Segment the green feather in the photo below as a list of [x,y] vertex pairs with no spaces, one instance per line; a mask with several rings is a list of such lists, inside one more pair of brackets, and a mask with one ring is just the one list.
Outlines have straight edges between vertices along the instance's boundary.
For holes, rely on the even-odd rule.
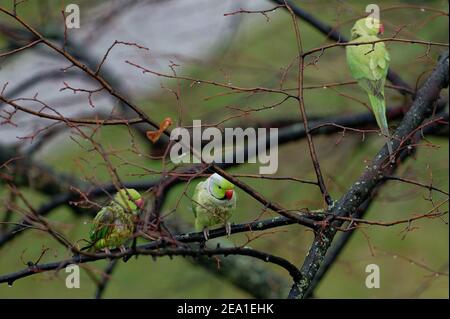
[[[368,95],[370,103],[378,125],[382,133],[387,137],[388,141],[387,145],[390,155],[392,155],[392,147],[390,141],[390,135],[386,116],[386,112],[384,90],[385,80],[388,72],[390,57],[383,42],[378,42],[375,44],[351,45],[346,47],[347,62],[350,70],[353,77]],[[370,42],[380,40],[375,34],[379,31],[368,28],[365,24],[366,17],[357,21],[352,29],[352,39],[349,43]]]
[[225,199],[222,194],[227,190],[231,190],[235,187],[233,184],[214,173],[208,180],[201,182],[197,185],[192,199],[192,203],[195,220],[195,227],[197,231],[200,231],[211,226],[224,225],[228,222],[232,215],[232,213],[236,206],[236,201],[237,197],[235,192],[230,200]]
[[95,217],[89,235],[91,244],[87,247],[94,251],[104,248],[113,249],[123,245],[132,235],[134,231],[134,224],[133,217],[138,211],[138,207],[134,202],[141,198],[140,194],[136,191],[132,189],[123,189],[118,192],[110,203],[99,211]]

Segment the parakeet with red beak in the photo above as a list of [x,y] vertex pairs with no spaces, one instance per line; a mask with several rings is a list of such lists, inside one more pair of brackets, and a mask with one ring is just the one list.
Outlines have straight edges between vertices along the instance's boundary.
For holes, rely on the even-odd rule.
[[[346,46],[346,50],[347,62],[353,77],[368,95],[370,103],[378,125],[382,133],[387,139],[388,150],[392,161],[392,148],[390,135],[387,122],[384,89],[385,80],[388,72],[390,57],[383,42],[378,42],[374,44],[352,45]],[[351,39],[350,43],[368,42],[381,40],[376,36],[384,32],[384,28],[378,19],[369,16],[358,20],[354,25],[351,31]]]
[[134,231],[134,218],[144,206],[144,201],[139,192],[133,189],[122,189],[118,191],[109,204],[101,209],[94,218],[92,227],[90,233],[90,245],[81,250],[88,249],[88,247],[91,251],[102,250],[108,253],[110,249],[120,248],[121,252],[125,250],[124,244],[132,235]]
[[195,217],[195,226],[197,231],[203,231],[206,240],[208,240],[209,234],[209,227],[217,225],[224,225],[227,230],[227,234],[229,235],[231,231],[231,225],[229,220],[236,205],[237,196],[234,190],[234,185],[230,182],[218,174],[216,173],[209,177],[206,181],[199,183],[196,187],[192,200],[192,204]]

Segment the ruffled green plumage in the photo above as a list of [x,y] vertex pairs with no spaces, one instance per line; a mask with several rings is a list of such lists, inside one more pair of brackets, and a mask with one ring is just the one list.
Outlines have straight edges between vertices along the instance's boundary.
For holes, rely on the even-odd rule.
[[212,226],[219,225],[224,225],[226,226],[236,206],[236,194],[233,195],[231,199],[225,199],[225,191],[233,190],[234,185],[217,174],[214,174],[203,182],[201,182],[197,185],[192,199],[192,203],[195,219],[195,226],[197,231],[200,231]]
[[137,214],[140,209],[136,203],[141,200],[141,195],[133,189],[122,189],[116,194],[111,202],[100,210],[95,217],[89,235],[91,244],[87,247],[94,251],[105,248],[110,249],[116,248],[122,245],[132,236],[134,229],[134,223],[133,216]]

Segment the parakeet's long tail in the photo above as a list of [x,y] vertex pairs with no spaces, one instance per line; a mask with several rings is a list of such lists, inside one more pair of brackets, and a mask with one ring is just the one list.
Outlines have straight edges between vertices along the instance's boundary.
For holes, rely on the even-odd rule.
[[391,159],[392,159],[393,153],[391,142],[391,138],[388,126],[386,115],[386,109],[385,104],[384,97],[381,99],[369,93],[369,97],[373,111],[374,114],[378,125],[380,129],[382,134],[386,137],[388,150]]

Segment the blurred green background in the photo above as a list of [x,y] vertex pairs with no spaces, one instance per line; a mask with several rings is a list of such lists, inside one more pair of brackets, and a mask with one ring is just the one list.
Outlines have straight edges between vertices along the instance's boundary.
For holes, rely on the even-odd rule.
[[[421,220],[413,223],[411,231],[405,233],[405,224],[389,227],[370,226],[357,231],[335,264],[319,285],[315,295],[319,298],[449,298],[448,274],[437,275],[431,270],[448,273],[449,233],[446,215],[443,219]],[[269,14],[269,22],[262,16],[242,15],[243,24],[235,36],[220,44],[208,60],[184,62],[182,74],[196,78],[225,82],[224,71],[234,85],[277,87],[284,69],[291,63],[296,54],[295,40],[290,16],[283,9]],[[182,257],[153,259],[142,256],[125,264],[121,261],[104,294],[104,298],[247,298],[252,296]],[[363,141],[361,135],[347,132],[343,139],[341,133],[314,138],[323,172],[333,197],[338,198],[359,175],[383,143],[378,134],[368,134]],[[204,99],[225,91],[211,86],[181,82],[181,93],[184,110],[183,125],[191,125],[193,119],[202,119],[203,124],[214,124],[237,112],[224,107],[259,108],[279,101],[280,97],[272,94],[234,94]],[[385,36],[392,35],[398,27],[405,26],[400,37],[447,43],[449,18],[428,10],[420,10],[421,1],[381,1],[381,8],[399,6],[381,13],[386,29]],[[49,165],[59,172],[91,177],[109,183],[110,177],[100,156],[84,149],[67,134],[63,134],[36,155],[36,159]],[[423,214],[432,208],[428,190],[397,182],[388,182],[366,215],[367,219],[388,221],[408,218],[414,214]],[[11,287],[0,285],[0,298],[93,298],[95,285],[83,269],[80,289],[67,289],[64,284],[66,275],[63,271],[47,272],[19,280]],[[120,157],[112,158],[123,181],[148,180],[148,172],[139,166],[157,170],[161,168],[161,162],[138,156],[129,150],[133,140],[144,154],[150,142],[129,135],[128,129],[121,127],[102,127],[94,137],[106,149],[119,150]],[[43,247],[51,248],[40,262],[48,262],[71,256],[45,233],[28,230],[0,249],[0,275],[26,268],[27,260],[37,260]],[[429,137],[426,141],[434,146],[420,146],[416,154],[400,167],[396,174],[425,182],[432,180],[434,186],[448,190],[448,138]],[[333,88],[305,89],[305,103],[309,117],[366,111],[362,104],[347,97],[351,95],[365,101],[366,97],[357,86],[350,85]],[[443,49],[432,47],[428,55],[426,45],[387,43],[392,58],[391,65],[412,87],[429,73]],[[297,266],[301,264],[312,240],[312,233],[300,225],[283,227],[252,242],[251,247],[285,257]],[[266,196],[288,208],[322,208],[320,192],[313,186],[287,181],[269,181],[244,178],[244,181]],[[362,1],[294,1],[300,6],[347,35],[355,17],[364,13],[366,3]],[[346,65],[344,50],[336,48],[325,52],[318,63],[305,69],[305,86],[352,81]],[[278,176],[292,176],[308,179],[315,179],[306,140],[280,146]],[[58,208],[48,216],[48,221],[74,241],[85,238],[89,230],[88,217],[77,217],[67,208]],[[177,119],[177,103],[172,93],[162,89],[157,93],[134,100],[157,122],[168,116]],[[225,122],[220,127],[230,127],[244,123],[250,124],[276,119],[300,118],[298,106],[294,101],[288,101],[277,107]],[[178,219],[191,226],[193,222],[189,199],[182,195],[186,185],[180,185],[171,191],[162,212],[170,214],[169,219]],[[261,205],[240,190],[234,222],[238,223],[255,219],[262,210]],[[299,21],[304,48],[310,49],[327,43],[323,36],[304,22]],[[365,266],[371,263],[379,264],[381,271],[381,289],[365,288]],[[20,7],[21,17],[35,25],[39,24],[39,1],[29,1]],[[48,1],[52,9],[48,14],[48,21],[58,21],[63,4],[73,1]],[[387,104],[392,106],[403,105],[404,97],[392,89],[387,89]],[[36,207],[50,199],[26,188],[25,193]],[[253,163],[230,169],[231,173],[258,173],[258,167]],[[448,1],[427,1],[423,5],[448,12]],[[284,87],[296,87],[295,66],[288,74]],[[107,263],[101,261],[82,265],[100,273]],[[282,269],[265,263],[268,268],[289,280],[289,275]],[[245,242],[245,235],[232,235],[229,240],[237,244]],[[100,1],[78,1],[84,9],[96,6]],[[446,199],[444,195],[433,192],[433,204]],[[0,184],[0,203],[5,203],[7,194]],[[176,82],[163,80],[164,86],[175,89]],[[192,195],[196,180],[187,188],[187,194]],[[0,38],[0,49],[6,40]]]

